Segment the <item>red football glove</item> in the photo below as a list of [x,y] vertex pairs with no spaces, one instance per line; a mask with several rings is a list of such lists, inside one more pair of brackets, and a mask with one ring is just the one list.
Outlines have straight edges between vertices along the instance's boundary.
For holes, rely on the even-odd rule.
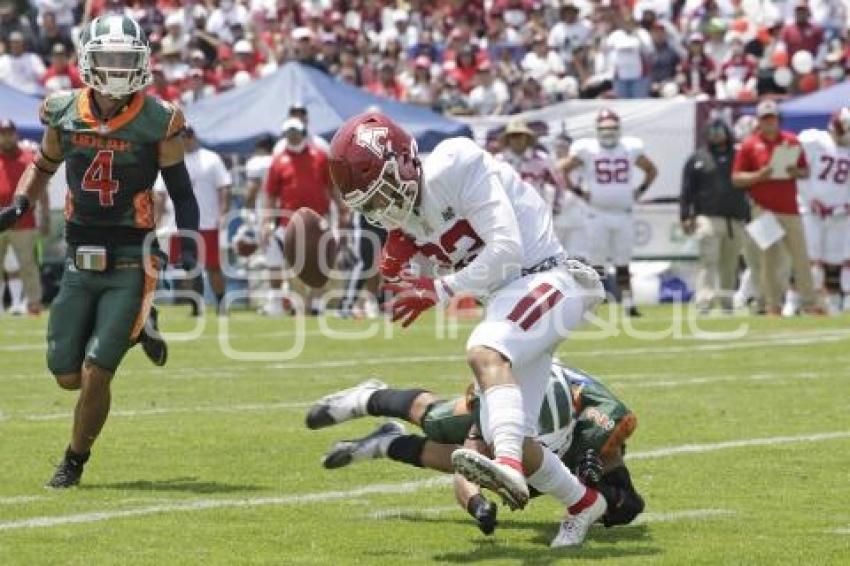
[[379,270],[385,279],[391,282],[398,280],[403,269],[418,250],[414,240],[405,234],[400,230],[391,230],[388,234],[387,240],[383,248],[379,266]]
[[[434,285],[443,284],[431,278],[413,276],[408,273],[400,273],[401,281],[387,286],[387,288],[396,295],[391,304],[393,322],[402,321],[402,327],[406,328],[416,320],[421,313],[436,305],[441,300]],[[443,295],[447,296],[450,292],[444,288]]]

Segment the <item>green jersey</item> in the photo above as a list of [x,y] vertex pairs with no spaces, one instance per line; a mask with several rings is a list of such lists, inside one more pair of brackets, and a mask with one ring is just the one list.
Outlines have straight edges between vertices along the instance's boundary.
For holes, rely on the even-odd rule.
[[66,176],[69,189],[65,204],[68,240],[73,240],[71,234],[84,229],[86,234],[99,233],[105,244],[113,241],[116,233],[132,234],[140,242],[144,234],[154,228],[152,188],[159,172],[159,144],[180,132],[184,124],[182,113],[173,106],[143,93],[134,94],[122,112],[103,123],[92,113],[90,88],[56,93],[46,98],[41,109],[41,121],[58,132],[66,168]]

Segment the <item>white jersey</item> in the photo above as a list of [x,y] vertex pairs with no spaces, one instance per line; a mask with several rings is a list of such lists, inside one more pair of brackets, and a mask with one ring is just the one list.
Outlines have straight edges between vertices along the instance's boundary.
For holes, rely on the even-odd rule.
[[521,178],[535,188],[552,211],[555,203],[560,201],[560,196],[558,188],[558,177],[551,158],[546,152],[536,148],[529,148],[521,155],[509,150],[502,151],[495,156],[497,160],[504,161],[513,167],[519,174]]
[[845,207],[850,201],[850,148],[837,145],[829,133],[823,130],[809,129],[800,133],[798,138],[802,146],[811,170],[810,176],[806,179],[798,181],[801,209],[806,212],[829,215],[830,209],[846,213]]
[[[218,230],[221,219],[219,192],[232,184],[232,178],[224,163],[217,153],[200,147],[198,150],[185,153],[184,160],[198,205],[199,211],[199,230]],[[160,175],[154,187],[155,191],[166,192],[164,183]],[[170,197],[166,205],[166,211],[169,210],[170,203]]]
[[624,211],[630,209],[634,203],[634,190],[638,185],[639,179],[637,175],[636,161],[643,153],[643,141],[633,137],[622,137],[614,147],[603,147],[596,138],[585,138],[577,140],[570,148],[570,156],[574,156],[582,161],[581,172],[590,196],[589,201],[592,206],[603,209]]
[[245,176],[247,180],[259,182],[260,187],[256,199],[255,211],[258,218],[261,218],[265,205],[266,196],[264,188],[265,186],[265,180],[271,165],[273,159],[273,155],[255,155],[248,159],[245,165]]
[[498,161],[468,138],[453,138],[440,143],[424,161],[420,204],[404,226],[404,231],[415,239],[422,255],[441,268],[453,272],[443,277],[443,281],[454,292],[466,292],[486,297],[519,277],[521,268],[532,267],[547,258],[565,253],[553,231],[551,214],[543,200],[508,164]]

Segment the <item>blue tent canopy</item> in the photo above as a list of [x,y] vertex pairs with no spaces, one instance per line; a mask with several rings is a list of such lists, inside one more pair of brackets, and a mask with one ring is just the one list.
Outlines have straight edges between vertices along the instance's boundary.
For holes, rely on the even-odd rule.
[[27,139],[40,140],[44,129],[39,119],[39,109],[41,102],[41,98],[33,97],[6,85],[0,84],[0,119],[11,119],[16,125],[20,136]]
[[832,113],[849,104],[850,98],[850,81],[844,81],[831,87],[805,96],[799,97],[781,104],[780,109],[783,119],[783,128],[793,131],[798,132],[808,128],[825,128],[829,117]]
[[187,118],[205,145],[217,151],[247,154],[252,153],[254,142],[261,136],[267,134],[277,135],[292,103],[300,102],[307,107],[309,114],[309,129],[313,133],[329,138],[346,119],[371,107],[377,107],[411,132],[422,150],[429,151],[443,139],[456,136],[471,136],[471,130],[465,125],[421,107],[402,103],[374,95],[358,88],[342,83],[314,68],[296,63],[288,63],[273,74],[236,89],[200,101],[186,108]]

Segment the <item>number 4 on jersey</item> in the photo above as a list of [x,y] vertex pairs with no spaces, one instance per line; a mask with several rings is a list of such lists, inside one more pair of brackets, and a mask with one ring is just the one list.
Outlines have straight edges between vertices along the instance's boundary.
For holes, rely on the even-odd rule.
[[106,207],[111,207],[114,203],[114,195],[119,189],[119,182],[112,178],[113,151],[109,150],[100,150],[90,164],[86,171],[82,180],[82,190],[96,192],[99,194],[99,201],[101,206]]

